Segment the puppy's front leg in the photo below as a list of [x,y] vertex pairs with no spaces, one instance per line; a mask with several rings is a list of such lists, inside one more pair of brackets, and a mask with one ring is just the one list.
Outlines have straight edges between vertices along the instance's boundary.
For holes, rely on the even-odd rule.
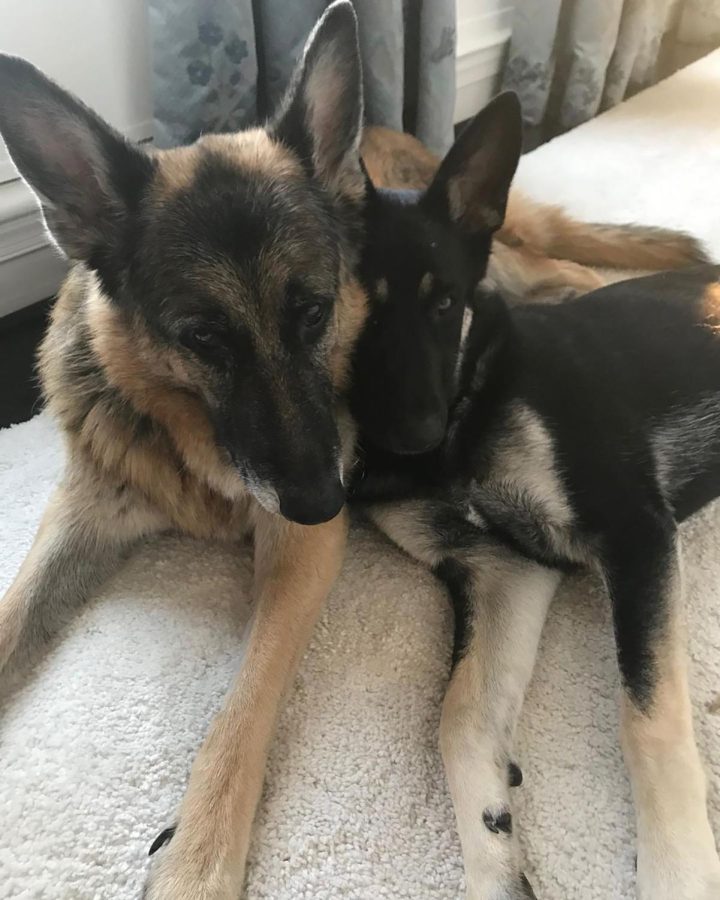
[[447,582],[455,607],[455,664],[443,707],[441,723],[441,748],[456,815],[464,862],[468,900],[528,900],[535,896],[524,874],[510,805],[509,786],[518,782],[519,771],[512,759],[512,742],[518,717],[532,670],[547,610],[560,578],[559,573],[524,559],[489,540],[483,550],[441,563],[436,572]]
[[251,827],[262,786],[266,758],[281,701],[291,682],[318,616],[341,565],[347,529],[345,512],[327,524],[310,527],[297,526],[261,512],[256,532],[256,608],[250,628],[243,666],[227,697],[225,706],[215,719],[191,771],[189,786],[181,806],[177,830],[150,873],[145,895],[148,900],[236,900],[241,892]]
[[622,722],[623,749],[631,779],[636,811],[638,839],[637,870],[637,893],[639,900],[717,900],[720,896],[720,864],[707,814],[705,778],[694,738],[687,674],[680,557],[673,523],[654,520],[637,526],[634,532],[643,536],[641,546],[626,540],[608,552],[606,574],[613,605],[620,668],[623,677]]

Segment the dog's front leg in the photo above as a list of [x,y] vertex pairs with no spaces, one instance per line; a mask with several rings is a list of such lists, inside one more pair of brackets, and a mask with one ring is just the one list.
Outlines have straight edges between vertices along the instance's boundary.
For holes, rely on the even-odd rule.
[[347,529],[345,512],[327,524],[310,527],[297,526],[263,513],[256,529],[256,608],[251,622],[243,666],[195,761],[174,835],[151,871],[145,894],[147,900],[237,900],[241,891],[251,827],[262,786],[266,758],[281,701],[290,684],[318,616],[341,565]]
[[520,771],[513,761],[512,744],[515,727],[532,670],[547,610],[559,581],[559,573],[525,560],[489,540],[484,550],[441,563],[436,571],[448,585],[456,608],[455,663],[443,707],[441,723],[441,748],[455,810],[464,861],[468,900],[526,900],[535,896],[522,870],[522,863],[512,816],[509,787],[520,782]]
[[55,491],[42,518],[36,537],[14,581],[0,602],[0,671],[8,664],[29,656],[50,637],[72,610],[89,596],[116,567],[124,551],[141,537],[159,529],[163,523],[130,488],[113,482],[107,477],[87,467],[78,473],[68,472],[64,481]]
[[623,680],[622,717],[621,721],[623,749],[632,784],[637,820],[637,893],[640,900],[717,900],[720,896],[720,864],[707,814],[705,778],[694,739],[691,704],[688,689],[680,555],[673,523],[653,520],[634,529],[642,538],[642,544],[623,540],[607,554],[606,575],[613,605],[619,662]]

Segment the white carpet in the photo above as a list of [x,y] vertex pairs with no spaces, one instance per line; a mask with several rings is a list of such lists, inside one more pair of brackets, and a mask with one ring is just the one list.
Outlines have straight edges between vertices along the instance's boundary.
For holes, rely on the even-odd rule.
[[[138,897],[150,841],[172,819],[193,756],[237,663],[237,647],[246,616],[247,560],[240,551],[163,538],[138,553],[68,629],[29,683],[2,697],[0,733],[0,899],[122,900]],[[459,898],[462,877],[459,849],[435,737],[449,654],[450,615],[443,595],[431,578],[373,533],[358,527],[352,536],[345,570],[308,652],[275,742],[250,860],[248,895],[253,900]],[[616,740],[616,668],[606,603],[596,584],[586,579],[568,580],[551,612],[521,728],[519,752],[526,784],[516,792],[530,873],[541,900],[626,900],[632,896],[634,847],[629,790]],[[538,199],[562,202],[579,216],[683,226],[703,238],[720,259],[720,51],[651,91],[524,159],[518,183]],[[684,532],[692,637],[692,680],[699,742],[710,769],[713,824],[720,837],[720,719],[706,710],[720,690],[720,503],[691,522]],[[0,590],[8,586],[31,540],[41,510],[62,465],[59,440],[46,416],[0,434]]]

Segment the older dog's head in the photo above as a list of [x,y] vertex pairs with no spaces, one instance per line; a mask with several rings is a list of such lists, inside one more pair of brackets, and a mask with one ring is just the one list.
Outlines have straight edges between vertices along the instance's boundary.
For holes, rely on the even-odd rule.
[[219,462],[267,507],[299,523],[318,523],[336,515],[344,503],[336,403],[343,386],[347,358],[364,314],[363,295],[352,280],[364,184],[357,153],[362,117],[361,79],[355,17],[349,2],[331,5],[313,32],[279,115],[264,129],[203,137],[191,146],[152,153],[130,144],[90,110],[22,59],[0,56],[0,131],[18,168],[40,200],[49,231],[60,249],[86,272],[94,287],[87,293],[94,340],[102,352],[111,383],[138,409],[163,420],[163,402],[182,397],[209,420]]
[[421,453],[435,448],[443,439],[456,386],[456,373],[464,313],[478,283],[485,275],[494,232],[502,225],[509,190],[521,150],[520,104],[513,93],[500,94],[470,123],[443,160],[432,183],[424,193],[377,191],[368,183],[367,238],[361,266],[362,279],[371,301],[370,315],[355,353],[351,406],[362,432],[377,446],[395,453]]

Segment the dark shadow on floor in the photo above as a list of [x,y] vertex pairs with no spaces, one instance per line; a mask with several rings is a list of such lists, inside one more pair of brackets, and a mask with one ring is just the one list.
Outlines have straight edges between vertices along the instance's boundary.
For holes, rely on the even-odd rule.
[[0,318],[0,428],[26,421],[41,409],[40,391],[35,370],[35,359],[38,346],[46,329],[51,300],[46,300]]

